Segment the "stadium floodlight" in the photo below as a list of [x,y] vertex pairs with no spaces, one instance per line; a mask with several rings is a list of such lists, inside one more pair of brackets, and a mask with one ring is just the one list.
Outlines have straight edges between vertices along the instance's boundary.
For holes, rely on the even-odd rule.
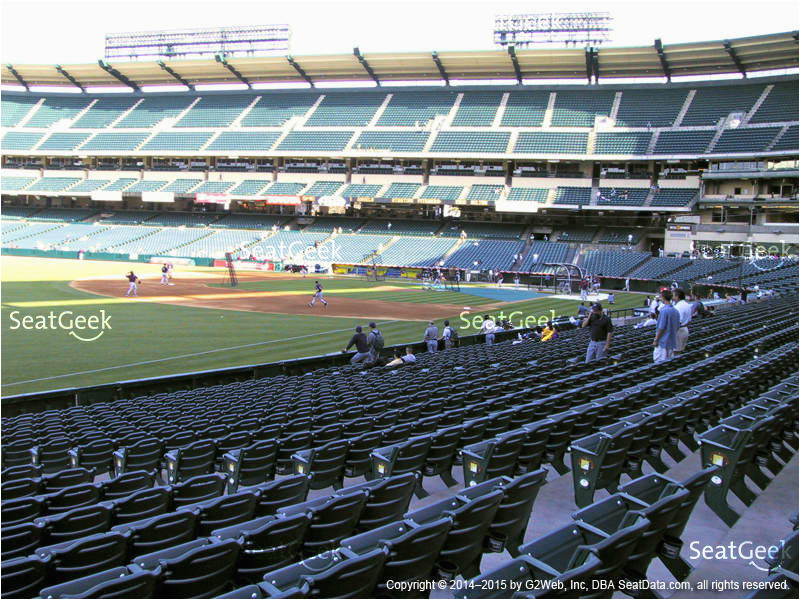
[[607,12],[573,12],[571,13],[553,13],[502,15],[495,16],[494,33],[494,42],[496,46],[503,47],[514,46],[520,48],[525,48],[538,44],[562,43],[568,46],[593,46],[609,42],[612,29],[613,17]]
[[219,54],[230,57],[241,56],[286,55],[289,51],[290,29],[285,23],[277,25],[263,25],[139,32],[106,34],[105,39],[105,58],[116,60],[165,59],[213,57]]

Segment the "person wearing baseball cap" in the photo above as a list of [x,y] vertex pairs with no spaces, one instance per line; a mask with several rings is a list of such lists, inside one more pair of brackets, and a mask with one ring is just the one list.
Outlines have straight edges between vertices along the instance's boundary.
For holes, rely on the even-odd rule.
[[382,336],[382,332],[378,329],[375,322],[370,322],[369,325],[370,331],[367,337],[367,342],[369,349],[369,357],[367,362],[374,365],[379,359],[381,350],[384,348],[384,340]]
[[602,307],[598,302],[592,305],[590,313],[583,321],[581,327],[591,327],[590,339],[586,354],[585,363],[605,358],[610,347],[612,337],[613,325],[610,318],[603,313]]

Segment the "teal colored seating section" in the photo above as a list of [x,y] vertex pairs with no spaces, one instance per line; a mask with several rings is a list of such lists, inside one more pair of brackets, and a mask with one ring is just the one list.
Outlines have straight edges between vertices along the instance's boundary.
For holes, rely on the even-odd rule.
[[154,96],[146,97],[128,114],[116,124],[114,128],[151,128],[166,118],[175,118],[193,102],[195,96],[177,95],[170,96]]
[[651,204],[653,206],[676,207],[687,205],[698,193],[698,189],[689,188],[683,189],[673,188],[671,189],[662,189],[657,191]]
[[385,220],[371,220],[362,227],[359,233],[382,233],[394,235],[429,236],[435,234],[439,227],[438,223],[426,221],[419,221],[404,219],[387,219]]
[[63,191],[80,181],[80,178],[70,177],[43,177],[26,189],[29,191],[52,192]]
[[271,195],[297,195],[308,185],[304,183],[284,182],[275,182],[263,192],[264,194]]
[[505,186],[499,185],[489,185],[477,184],[470,187],[466,197],[466,201],[489,201],[493,202],[499,199]]
[[559,235],[557,241],[561,242],[584,243],[591,243],[597,233],[597,229],[591,228],[571,227],[573,228],[564,228]]
[[250,196],[256,196],[266,187],[271,184],[271,181],[262,179],[255,180],[245,180],[240,183],[229,192],[233,195]]
[[[115,246],[113,251],[121,253],[134,253],[142,255],[146,255],[166,253],[185,245],[209,234],[207,230],[194,228],[180,229],[174,227],[166,229],[153,228],[155,233]],[[180,255],[178,250],[172,255]]]
[[625,90],[622,94],[621,100],[616,117],[616,125],[622,127],[645,127],[649,125],[653,127],[667,127],[672,126],[680,111],[688,95],[688,89],[681,89],[659,88],[660,89]]
[[595,275],[600,274],[611,277],[621,277],[648,259],[651,255],[643,253],[634,252],[602,251],[593,250],[587,252],[583,268],[587,273]]
[[145,228],[137,226],[130,226],[122,225],[111,228],[105,229],[94,235],[87,241],[85,247],[94,251],[98,251],[103,249],[120,245],[151,234],[156,230],[153,228]]
[[400,152],[417,152],[422,151],[430,135],[430,132],[418,131],[388,132],[387,131],[365,131],[360,134],[353,146],[354,149],[377,150]]
[[176,212],[159,214],[147,220],[147,225],[155,225],[171,227],[178,227],[183,226],[188,227],[205,226],[212,222],[217,220],[220,216],[213,213],[199,213]]
[[[122,224],[137,224],[142,223],[155,216],[157,213],[149,211],[116,211],[109,216],[101,219],[103,223]],[[151,230],[138,230],[147,233],[151,233]],[[109,186],[104,190],[107,191],[112,186]],[[118,181],[135,181],[133,180],[121,180]]]
[[714,130],[705,130],[701,131],[662,131],[659,136],[653,152],[655,154],[703,154],[715,135]]
[[566,243],[543,241],[533,241],[518,270],[524,272],[552,272],[553,268],[544,266],[544,264],[563,263],[566,259],[569,247]]
[[381,188],[381,185],[367,184],[349,184],[338,194],[345,198],[349,198],[368,197],[373,198],[377,195]]
[[652,137],[652,133],[648,132],[598,132],[596,137],[595,154],[645,154],[649,143]]
[[635,228],[603,228],[598,237],[598,243],[605,244],[638,244],[642,236],[641,229]]
[[681,126],[716,125],[720,119],[734,112],[745,113],[749,112],[765,88],[764,84],[752,84],[750,85],[697,87],[696,93],[686,114],[681,122]]
[[600,195],[598,199],[598,205],[633,206],[640,206],[644,205],[650,189],[614,187],[599,187]]
[[520,132],[514,149],[514,153],[547,154],[585,154],[588,140],[588,133],[556,132]]
[[[4,246],[13,241],[15,246],[21,246],[20,240],[26,239],[30,239],[34,236],[38,236],[47,231],[62,226],[52,223],[29,223],[25,227],[3,234],[2,243]],[[26,245],[30,247],[30,244],[24,244]]]
[[223,131],[206,149],[210,151],[268,151],[273,145],[279,136],[280,132],[256,132],[252,131],[232,132]]
[[39,146],[39,150],[44,150],[65,151],[74,150],[84,142],[92,134],[86,133],[53,133]]
[[597,90],[590,93],[583,91],[559,91],[556,96],[552,121],[552,126],[589,127],[594,126],[596,115],[610,116],[615,94],[613,91]]
[[763,152],[781,130],[781,126],[761,128],[739,128],[725,131],[711,150],[711,154],[728,153],[744,153]]
[[125,190],[129,186],[138,180],[134,178],[120,178],[107,186],[103,191],[120,191]]
[[443,91],[435,92],[399,92],[395,93],[379,119],[377,125],[384,126],[421,126],[438,115],[448,115],[457,97],[455,92]]
[[3,136],[1,145],[4,150],[29,150],[35,146],[45,135],[42,133],[35,133],[19,131],[9,131]]
[[251,94],[224,94],[226,95],[202,96],[196,104],[176,123],[174,127],[228,127],[256,97]]
[[776,83],[764,101],[750,120],[750,123],[761,123],[798,120],[798,84],[795,80],[794,82],[782,82]]
[[177,194],[184,194],[199,184],[202,181],[199,179],[176,179],[160,191],[171,192]]
[[192,151],[198,151],[210,138],[213,134],[209,132],[161,132],[152,137],[143,147],[142,150],[163,151],[179,150]]
[[276,149],[282,151],[301,151],[305,152],[318,151],[338,151],[343,150],[353,135],[353,131],[292,131],[283,139]]
[[392,238],[388,235],[365,235],[360,233],[358,234],[347,234],[339,235],[322,246],[328,246],[319,254],[322,256],[329,256],[336,262],[355,264],[363,263],[369,256],[373,254],[380,248],[385,247]]
[[252,229],[263,230],[271,229],[274,226],[280,226],[286,218],[274,215],[248,214],[232,214],[224,216],[210,226],[214,228]]
[[454,186],[428,185],[419,197],[425,199],[438,199],[444,201],[453,201],[457,200],[463,190],[463,186]]
[[384,197],[391,198],[412,198],[419,188],[421,184],[417,183],[396,182],[391,184],[387,190],[383,194]]
[[327,234],[331,233],[334,228],[338,229],[341,228],[343,233],[352,233],[359,229],[364,220],[359,218],[337,217],[329,217],[321,216],[316,218],[313,222],[304,229],[304,233],[315,233],[319,238],[320,234],[323,239]]
[[773,151],[793,151],[797,152],[798,148],[798,125],[793,125],[787,129],[772,148]]
[[226,252],[230,252],[234,253],[241,249],[246,248],[256,243],[260,238],[260,233],[256,231],[218,230],[211,235],[204,237],[184,245],[180,249],[181,256],[223,258]]
[[129,187],[125,191],[128,193],[132,193],[153,192],[158,191],[168,183],[167,181],[155,180],[142,180]]
[[442,230],[441,237],[459,237],[464,231],[469,239],[482,239],[486,238],[509,239],[519,239],[524,228],[520,225],[497,223],[456,222],[446,227]]
[[[4,191],[16,191],[21,190],[37,179],[34,177],[6,176],[2,176],[0,179],[0,188]],[[7,216],[7,209],[3,209],[3,217]],[[26,212],[30,212],[32,211],[26,208]]]
[[83,146],[82,150],[111,151],[134,151],[146,140],[149,135],[148,133],[110,133],[102,132],[96,134]]
[[309,196],[314,196],[318,197],[332,195],[345,184],[341,181],[316,181],[305,191],[304,195]]
[[478,241],[467,239],[461,246],[445,259],[445,266],[449,267],[491,269],[502,270],[510,268],[514,262],[514,256],[521,253],[524,248],[524,242],[515,241],[483,240]]
[[110,180],[98,179],[85,179],[70,189],[70,193],[90,193],[99,189],[106,185]]
[[206,181],[193,190],[193,194],[208,193],[226,193],[234,184],[233,182],[219,181]]
[[469,152],[492,153],[505,153],[511,133],[505,132],[464,132],[442,131],[437,136],[430,149],[431,152],[447,152],[452,153]]
[[510,93],[501,122],[501,126],[522,127],[538,127],[542,125],[544,117],[549,100],[550,92],[546,91],[514,91]]
[[456,244],[457,240],[452,238],[420,237],[403,237],[393,243],[376,257],[376,264],[392,266],[425,267],[432,266],[438,263],[443,255]]
[[32,220],[39,221],[74,222],[83,220],[98,212],[94,209],[76,209],[54,208],[46,208],[35,214],[30,217]]
[[323,126],[346,126],[351,127],[366,126],[370,121],[386,97],[384,93],[364,93],[360,94],[344,93],[326,93],[324,98],[314,111],[305,124],[306,127]]
[[47,97],[31,118],[26,124],[26,127],[40,127],[44,128],[49,127],[58,121],[65,119],[72,119],[81,111],[88,106],[92,99],[84,95],[75,95],[77,96]]
[[243,127],[280,127],[293,116],[303,116],[319,97],[319,93],[277,93],[275,94],[263,95],[250,111],[243,118],[241,123]]
[[99,98],[89,109],[86,113],[73,123],[72,127],[79,128],[103,128],[108,127],[126,111],[128,110],[137,102],[138,98],[126,97],[110,97],[106,98]]
[[503,93],[499,91],[486,92],[480,91],[474,92],[464,92],[461,102],[452,123],[453,126],[473,126],[486,127],[491,126],[495,117],[501,101]]
[[549,189],[543,188],[534,188],[512,187],[506,201],[520,201],[546,203],[549,192]]
[[0,124],[4,127],[14,127],[25,117],[33,106],[39,101],[40,97],[27,95],[21,96],[4,92],[0,101]]
[[591,188],[587,187],[559,186],[557,189],[555,198],[553,202],[555,204],[578,205],[588,205],[591,201]]

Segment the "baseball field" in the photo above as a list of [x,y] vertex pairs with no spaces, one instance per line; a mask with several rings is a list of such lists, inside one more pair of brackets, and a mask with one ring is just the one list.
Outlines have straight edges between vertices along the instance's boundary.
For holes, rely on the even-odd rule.
[[[420,340],[429,318],[440,324],[448,317],[462,336],[474,332],[482,314],[509,318],[515,326],[536,324],[554,316],[576,314],[577,300],[558,298],[506,285],[501,290],[489,285],[461,286],[461,291],[427,290],[413,281],[376,281],[343,277],[265,273],[241,274],[237,289],[225,285],[223,268],[177,267],[171,285],[160,285],[160,265],[4,256],[0,259],[2,291],[2,396],[259,363],[342,351],[356,325],[377,321],[388,345]],[[129,285],[125,276],[132,268],[141,279],[137,298],[124,296]],[[309,307],[316,279],[322,284],[328,304]],[[641,305],[641,295],[617,294],[617,309]]]

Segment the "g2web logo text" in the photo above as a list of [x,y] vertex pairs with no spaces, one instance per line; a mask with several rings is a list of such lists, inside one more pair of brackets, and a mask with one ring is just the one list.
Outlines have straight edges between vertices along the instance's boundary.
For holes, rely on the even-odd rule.
[[47,314],[37,315],[21,315],[20,311],[13,311],[8,315],[12,322],[10,330],[46,330],[55,331],[60,330],[65,331],[77,340],[84,342],[94,341],[101,337],[107,330],[111,330],[110,320],[111,316],[106,314],[105,310],[100,310],[98,314],[88,315],[74,315],[73,311],[68,310],[60,312],[51,311]]

